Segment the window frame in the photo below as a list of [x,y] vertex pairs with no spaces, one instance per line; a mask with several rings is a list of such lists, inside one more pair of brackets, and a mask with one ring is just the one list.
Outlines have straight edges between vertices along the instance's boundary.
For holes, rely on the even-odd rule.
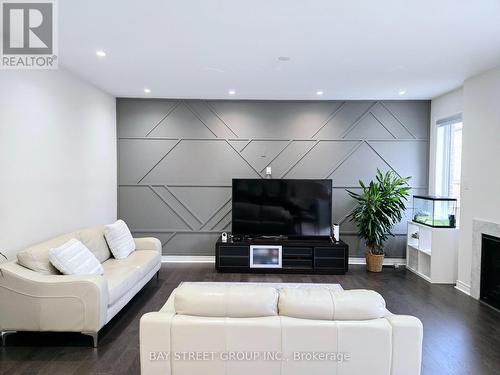
[[[436,121],[436,146],[435,169],[435,177],[434,175],[435,182],[434,191],[436,195],[446,196],[450,196],[451,177],[452,170],[451,159],[453,146],[452,143],[453,139],[452,138],[453,125],[461,123],[463,124],[463,117],[462,113],[461,113],[443,118]],[[440,133],[441,129],[444,132],[442,136],[442,144],[440,144]],[[439,163],[443,164],[440,167]]]

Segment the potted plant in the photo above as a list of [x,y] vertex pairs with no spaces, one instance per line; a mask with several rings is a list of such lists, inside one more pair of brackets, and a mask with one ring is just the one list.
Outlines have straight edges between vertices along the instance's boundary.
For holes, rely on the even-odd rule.
[[367,270],[371,272],[381,272],[384,258],[383,244],[391,233],[392,226],[401,220],[410,188],[408,184],[409,177],[400,177],[390,170],[384,174],[377,168],[376,181],[371,181],[367,187],[361,180],[359,183],[362,190],[360,194],[347,190],[350,196],[357,201],[357,205],[349,217],[358,227],[360,237],[364,239],[366,244],[366,258]]

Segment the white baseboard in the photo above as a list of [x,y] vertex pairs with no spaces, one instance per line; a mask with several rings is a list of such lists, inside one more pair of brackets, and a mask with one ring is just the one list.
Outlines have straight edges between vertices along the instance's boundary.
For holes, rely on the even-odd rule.
[[[165,256],[165,254],[162,258],[162,263],[215,263],[215,256]],[[401,258],[385,258],[383,264],[390,266],[400,266],[406,264],[406,260]],[[365,258],[349,257],[349,264],[358,265],[362,265],[366,264]]]
[[215,263],[215,256],[175,256],[177,255],[171,256],[167,256],[163,255],[162,258],[162,263]]
[[462,282],[459,280],[457,280],[455,287],[458,290],[470,296],[471,294],[470,285],[467,284]]
[[[384,258],[383,265],[386,266],[393,266],[397,267],[406,265],[406,259],[404,258]],[[349,264],[356,265],[365,265],[367,260],[363,257],[349,257]]]

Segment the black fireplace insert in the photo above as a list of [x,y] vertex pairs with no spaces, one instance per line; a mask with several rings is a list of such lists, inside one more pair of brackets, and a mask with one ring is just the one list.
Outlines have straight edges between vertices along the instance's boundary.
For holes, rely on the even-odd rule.
[[495,308],[500,310],[500,238],[485,234],[482,234],[481,261],[481,272],[480,295],[480,300]]

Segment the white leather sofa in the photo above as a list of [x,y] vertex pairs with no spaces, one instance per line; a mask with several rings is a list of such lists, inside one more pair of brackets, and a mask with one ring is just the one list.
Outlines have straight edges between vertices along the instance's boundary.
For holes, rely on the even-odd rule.
[[[126,258],[120,260],[113,258],[103,234],[104,226],[100,226],[69,233],[30,247],[18,253],[18,260],[0,264],[0,329],[3,340],[6,334],[18,331],[44,331],[79,332],[92,336],[94,345],[97,346],[98,331],[115,316],[150,279],[159,271],[161,264],[161,242],[155,238],[135,238],[136,250]],[[76,238],[86,245],[96,256],[102,264],[105,273],[101,276],[86,276],[62,275],[50,264],[48,254],[50,249],[61,245],[72,238]]]
[[242,285],[206,285],[184,284],[177,288],[160,311],[144,314],[140,323],[141,375],[190,375],[194,374],[215,375],[271,374],[291,375],[318,374],[341,375],[420,375],[422,344],[422,324],[417,318],[410,316],[394,315],[386,310],[384,300],[377,292],[365,290],[336,291],[319,288],[279,288],[266,286]]

